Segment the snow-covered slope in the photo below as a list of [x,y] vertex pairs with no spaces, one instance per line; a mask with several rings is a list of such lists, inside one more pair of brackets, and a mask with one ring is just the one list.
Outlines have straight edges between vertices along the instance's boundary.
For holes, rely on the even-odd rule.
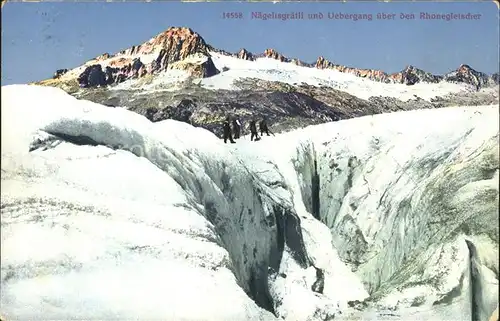
[[403,100],[414,99],[415,95],[425,100],[455,92],[471,90],[471,86],[442,82],[437,84],[421,83],[411,86],[400,84],[388,84],[358,77],[354,75],[330,69],[321,69],[299,66],[292,63],[283,62],[270,58],[259,58],[254,61],[248,61],[212,52],[212,59],[216,67],[220,70],[224,67],[230,68],[227,72],[205,79],[201,82],[207,87],[215,89],[238,89],[232,82],[242,78],[254,78],[272,81],[278,81],[290,84],[297,84],[306,83],[310,85],[325,86],[340,90],[361,98],[367,99],[372,96],[381,96],[394,97]]
[[[498,106],[437,109],[380,115],[310,127],[254,142],[243,139],[227,146],[210,132],[171,120],[154,123],[129,111],[78,100],[56,88],[30,86],[2,86],[1,312],[9,319],[92,319],[235,320],[321,320],[360,317],[360,313],[375,315],[380,319],[471,320],[472,314],[484,320],[498,304]],[[362,313],[349,308],[349,301],[362,301],[368,297],[371,302]],[[389,309],[393,316],[383,316]]]
[[[320,69],[296,65],[292,63],[283,62],[270,58],[258,58],[254,61],[245,60],[215,52],[211,52],[212,59],[217,69],[221,71],[226,68],[230,69],[214,76],[197,80],[203,87],[214,90],[240,90],[236,81],[248,78],[253,78],[299,85],[303,83],[316,86],[325,86],[340,90],[364,99],[374,96],[394,97],[405,101],[419,97],[425,100],[458,92],[471,92],[476,89],[466,84],[458,84],[446,82],[434,83],[420,83],[410,86],[403,84],[385,83],[359,77],[351,74],[329,69]],[[132,88],[140,89],[145,91],[166,90],[178,90],[177,84],[189,78],[189,73],[181,70],[170,69],[159,74],[150,82],[146,83],[142,80],[129,80],[114,87],[114,89],[125,90]]]

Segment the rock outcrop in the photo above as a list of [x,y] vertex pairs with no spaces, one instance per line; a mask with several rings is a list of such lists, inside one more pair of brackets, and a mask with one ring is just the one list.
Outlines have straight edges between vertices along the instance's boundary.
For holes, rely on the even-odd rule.
[[107,85],[106,73],[102,70],[102,66],[100,64],[96,64],[87,67],[79,76],[77,80],[80,86],[84,88],[93,87],[101,87]]
[[277,60],[281,62],[285,62],[294,64],[298,66],[309,67],[313,67],[313,64],[307,63],[298,59],[294,58],[289,58],[283,55],[274,49],[270,48],[269,48],[265,50],[263,54],[257,55],[258,59],[260,57],[269,58]]
[[494,73],[491,77],[492,82],[496,85],[498,85],[500,82],[500,74],[498,73]]
[[298,59],[293,58],[290,62],[298,66],[305,67],[312,67],[312,64],[304,62],[304,61]]
[[251,52],[247,51],[246,49],[242,48],[236,55],[237,58],[246,60],[250,60],[250,61],[254,60],[254,58]]
[[205,78],[213,76],[220,72],[215,66],[211,58],[200,54],[195,54],[190,56],[183,60],[178,61],[173,63],[168,67],[171,69],[175,69],[187,71],[191,76],[199,78]]
[[319,69],[331,69],[346,73],[352,74],[359,77],[382,82],[390,82],[389,76],[384,72],[379,70],[369,69],[361,69],[344,66],[335,64],[329,61],[322,56],[319,56],[314,66]]
[[265,49],[263,53],[258,54],[254,54],[244,48],[240,49],[237,53],[231,53],[224,50],[218,49],[213,47],[209,45],[209,49],[211,52],[215,52],[223,55],[237,58],[250,61],[254,61],[259,58],[269,58],[277,60],[281,62],[285,62],[294,64],[298,66],[309,67],[314,67],[314,64],[304,62],[304,61],[294,58],[289,58],[285,56],[276,50],[272,48]]
[[326,69],[334,67],[335,65],[326,59],[322,56],[321,56],[319,57],[318,57],[316,62],[315,64],[315,68],[322,69]]
[[430,73],[424,71],[413,66],[409,65],[402,71],[398,73],[393,74],[389,77],[395,82],[400,83],[408,85],[413,85],[420,82],[436,83],[442,80],[444,78],[441,76],[437,76]]
[[[77,78],[80,87],[84,88],[99,87],[104,87],[111,84],[123,82],[128,79],[142,77],[147,73],[145,65],[141,62],[139,58],[137,58],[130,60],[123,59],[117,63],[106,66],[104,71],[101,64],[96,64],[88,66]],[[112,67],[117,65],[119,67]]]
[[104,53],[104,54],[97,56],[94,60],[100,61],[105,60],[111,58],[111,55],[108,53]]
[[284,56],[275,50],[271,48],[265,50],[263,55],[267,58],[270,58],[281,61],[282,62],[289,62],[289,59]]
[[53,76],[53,79],[57,79],[61,77],[63,75],[68,72],[68,69],[60,69],[56,70],[56,71]]

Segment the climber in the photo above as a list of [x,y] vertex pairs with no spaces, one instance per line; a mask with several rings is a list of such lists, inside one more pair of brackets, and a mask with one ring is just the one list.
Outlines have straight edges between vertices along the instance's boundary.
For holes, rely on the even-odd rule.
[[232,122],[232,126],[234,135],[234,139],[238,139],[240,138],[241,128],[241,124],[237,118],[233,118]]
[[253,141],[255,136],[255,141],[261,140],[260,139],[257,132],[256,124],[256,120],[252,119],[249,124],[250,128],[251,136],[251,141]]
[[269,134],[268,124],[267,126],[267,120],[265,116],[264,116],[262,120],[261,120],[259,124],[259,126],[260,132],[262,137],[265,132],[267,136],[271,136]]
[[231,132],[230,124],[230,120],[229,115],[224,122],[223,125],[223,135],[224,143],[227,143],[228,138],[229,139],[231,143],[235,143],[235,142],[232,137]]

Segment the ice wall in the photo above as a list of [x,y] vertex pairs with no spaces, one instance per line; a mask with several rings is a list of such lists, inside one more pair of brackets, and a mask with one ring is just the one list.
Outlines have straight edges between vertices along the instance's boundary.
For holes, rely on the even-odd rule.
[[[209,132],[173,121],[152,124],[143,117],[118,108],[109,108],[76,99],[56,89],[30,86],[2,86],[2,306],[8,316],[62,318],[77,315],[82,318],[124,317],[211,320],[246,320],[250,319],[323,320],[353,316],[360,310],[378,318],[403,318],[478,320],[489,316],[498,302],[498,117],[498,107],[489,106],[408,112],[367,117],[306,128],[255,143],[243,140],[227,146]],[[61,284],[68,281],[83,294],[79,297],[68,296]],[[42,278],[46,285],[35,292],[31,290]],[[162,305],[162,295],[176,304]],[[130,280],[120,284],[118,276]],[[23,308],[28,304],[34,308],[29,312]]]
[[[19,308],[26,302],[19,283],[35,281],[45,268],[47,258],[40,256],[28,266],[22,259],[14,260],[14,248],[22,239],[16,231],[25,223],[14,218],[33,215],[33,204],[52,202],[51,215],[44,214],[34,229],[43,229],[58,216],[57,212],[65,212],[76,203],[94,216],[103,211],[112,219],[118,214],[126,224],[139,223],[145,220],[154,226],[160,226],[176,236],[165,236],[168,244],[129,245],[117,252],[128,252],[132,249],[153,248],[161,253],[173,250],[175,260],[184,257],[187,264],[213,271],[223,286],[214,293],[233,291],[230,286],[238,285],[248,296],[248,302],[238,308],[214,310],[200,296],[193,298],[192,307],[208,309],[208,319],[249,319],[274,316],[303,319],[335,315],[346,298],[331,299],[310,287],[323,281],[324,267],[314,267],[316,259],[306,249],[301,222],[286,181],[274,162],[251,149],[231,150],[207,131],[173,121],[152,124],[142,116],[120,109],[111,109],[84,101],[80,101],[49,88],[10,86],[3,90],[2,104],[9,107],[3,121],[21,125],[2,127],[10,141],[2,151],[2,165],[5,173],[3,198],[9,205],[4,208],[7,253],[2,263],[6,267],[5,290],[2,299],[11,315],[33,316]],[[129,311],[121,306],[133,298],[124,298],[120,303],[110,304],[115,294],[109,293],[102,298],[111,307],[78,315],[85,317],[122,316],[130,313],[144,317],[156,316],[155,312]],[[56,283],[61,274],[76,273],[75,279],[79,281],[75,266],[100,266],[101,258],[94,258],[84,263],[73,256],[76,249],[62,247],[60,255],[71,262],[69,269],[49,272],[49,279]],[[330,235],[321,223],[311,220],[309,229],[322,229],[322,234],[315,233],[315,246],[330,244]],[[49,317],[67,316],[79,304],[92,304],[75,299],[63,311],[46,309]],[[47,289],[31,299],[41,312],[47,307],[43,296],[59,296]],[[197,214],[205,219],[205,226],[191,226],[191,217]],[[183,315],[183,308],[179,311],[157,310],[177,318]],[[236,277],[233,285],[223,277],[228,270]],[[351,277],[362,297],[366,296],[358,279]],[[101,218],[94,223],[113,228],[112,222]],[[174,264],[168,256],[157,260],[167,267]],[[169,291],[166,283],[158,283],[155,291]],[[97,242],[84,233],[80,236],[90,243]],[[58,256],[51,264],[56,266],[64,259]],[[29,113],[35,116],[26,122],[22,116]],[[121,234],[120,242],[134,243]],[[156,262],[148,249],[143,255]],[[19,269],[31,271],[26,275],[17,275]],[[32,176],[36,178],[30,188],[26,187]],[[73,238],[59,233],[61,241]],[[103,194],[101,198],[91,198],[94,193]],[[67,184],[70,188],[64,193],[60,192]],[[147,269],[146,265],[139,265],[136,269]],[[66,222],[63,229],[74,227]],[[185,224],[175,223],[175,216]],[[190,310],[185,317],[195,317]],[[251,308],[254,301],[260,309]],[[110,246],[103,240],[101,247]],[[88,294],[90,289],[79,289]],[[149,186],[150,177],[156,177]],[[184,242],[199,244],[187,246]],[[353,274],[345,268],[343,273]],[[71,219],[79,212],[72,212]],[[23,260],[31,260],[28,254]],[[135,270],[129,269],[130,277]],[[75,228],[81,230],[77,221]],[[131,193],[140,189],[140,194]]]
[[310,212],[318,211],[318,218],[330,228],[334,245],[341,257],[363,281],[370,294],[369,302],[375,302],[379,309],[408,309],[412,313],[434,310],[436,319],[486,320],[498,304],[498,177],[499,164],[497,107],[456,108],[367,117],[339,123],[335,126],[323,125],[296,133],[302,144],[296,155],[292,152],[289,156],[300,181],[301,193]]

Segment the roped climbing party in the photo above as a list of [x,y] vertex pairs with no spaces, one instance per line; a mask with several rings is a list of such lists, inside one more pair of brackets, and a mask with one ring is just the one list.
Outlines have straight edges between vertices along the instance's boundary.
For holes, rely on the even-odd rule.
[[[240,139],[242,134],[242,125],[240,121],[237,117],[233,117],[227,116],[224,121],[222,125],[223,133],[223,139],[225,144],[229,140],[230,143],[236,143],[235,140]],[[253,118],[249,121],[250,139],[252,141],[259,141],[263,137],[264,133],[268,136],[270,136],[270,132],[274,137],[274,133],[271,131],[269,129],[266,116],[260,120]],[[259,124],[260,138],[259,136],[257,128],[257,123]]]

